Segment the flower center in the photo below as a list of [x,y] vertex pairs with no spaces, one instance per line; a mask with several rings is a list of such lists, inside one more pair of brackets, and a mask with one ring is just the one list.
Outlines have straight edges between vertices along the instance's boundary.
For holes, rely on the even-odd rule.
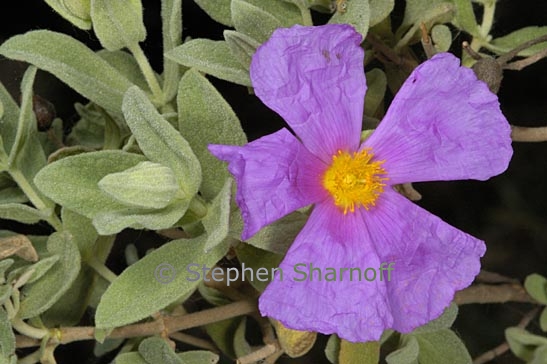
[[354,212],[356,207],[363,207],[368,210],[372,206],[374,206],[377,199],[384,189],[384,183],[388,178],[383,176],[387,173],[381,166],[384,161],[371,161],[374,155],[369,148],[351,154],[340,151],[332,157],[332,163],[323,176],[323,186],[332,196],[336,205],[343,209],[345,215],[348,211]]

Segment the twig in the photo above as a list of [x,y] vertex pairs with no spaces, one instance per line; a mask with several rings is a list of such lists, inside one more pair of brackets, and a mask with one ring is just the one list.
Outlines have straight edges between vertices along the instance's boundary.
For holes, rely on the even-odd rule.
[[436,53],[436,51],[433,45],[430,37],[427,30],[426,26],[424,22],[423,21],[420,25],[421,35],[421,43],[425,53],[428,59],[432,58]]
[[546,57],[547,57],[547,49],[538,52],[526,58],[521,60],[508,63],[502,66],[503,69],[514,70],[515,70],[519,71],[528,66]]
[[[503,354],[509,350],[509,345],[505,340],[503,343],[496,347],[482,354],[473,360],[473,364],[483,364],[488,362]],[[535,307],[535,308],[526,313],[521,320],[517,326],[518,327],[523,329],[532,321],[539,311],[541,307]]]
[[[165,330],[169,335],[175,332],[224,320],[230,318],[252,313],[257,311],[256,301],[249,300],[245,300],[181,316],[167,316],[162,319],[138,324],[134,324],[114,329],[107,337],[112,339],[148,336],[162,333]],[[94,339],[95,327],[69,327],[57,329],[59,339],[50,339],[56,343],[65,344],[76,341],[90,340]],[[42,341],[22,336],[17,334],[16,339],[17,348],[31,347],[40,345]]]
[[522,142],[542,142],[547,141],[547,126],[543,127],[528,127],[512,126],[511,137],[513,141]]
[[271,344],[267,344],[259,349],[249,354],[239,358],[236,360],[236,364],[247,364],[254,363],[258,361],[262,360],[276,353],[280,348],[275,345]]
[[518,55],[518,53],[532,46],[542,42],[546,42],[547,40],[547,35],[543,35],[535,39],[525,42],[506,53],[497,58],[498,62],[502,65],[506,64],[513,58]]
[[492,303],[503,303],[511,301],[515,302],[534,303],[539,303],[528,295],[523,286],[519,284],[514,283],[512,284],[501,284],[497,285],[477,284],[469,287],[456,293],[455,298],[455,303],[459,305],[479,303],[479,304]]
[[491,283],[495,284],[504,283],[514,283],[518,284],[519,282],[517,279],[505,276],[498,273],[488,271],[484,270],[481,270],[479,274],[477,276],[475,280],[476,282],[481,283]]
[[[400,55],[398,53],[388,46],[372,33],[367,33],[366,39],[379,54],[383,55],[392,63],[402,68],[406,73],[411,73],[417,65],[416,63],[411,61],[407,58]],[[384,63],[387,61],[381,57],[376,57]]]
[[218,348],[207,340],[203,339],[190,335],[180,332],[170,333],[169,337],[173,339],[182,343],[184,343],[203,349],[211,351],[218,354]]

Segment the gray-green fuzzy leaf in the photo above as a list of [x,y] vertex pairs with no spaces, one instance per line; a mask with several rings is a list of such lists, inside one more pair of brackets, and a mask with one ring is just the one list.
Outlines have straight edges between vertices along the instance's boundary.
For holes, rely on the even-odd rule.
[[226,42],[232,53],[239,61],[243,67],[247,70],[249,70],[252,57],[256,51],[260,43],[254,39],[242,33],[235,31],[229,30],[225,30],[223,33]]
[[210,16],[214,20],[222,24],[227,26],[232,27],[233,25],[230,8],[231,0],[194,0],[196,4]]
[[343,12],[337,11],[331,18],[328,23],[331,24],[350,24],[361,34],[364,39],[368,32],[371,12],[370,9],[369,0],[348,0],[346,3],[348,8]]
[[218,363],[219,359],[218,355],[209,351],[199,350],[192,351],[188,351],[177,354],[182,360],[186,364],[214,364]]
[[[155,250],[127,268],[109,287],[102,297],[97,309],[95,319],[97,328],[112,328],[135,322],[157,312],[176,300],[194,291],[203,277],[187,271],[188,264],[196,264],[200,266],[213,267],[226,253],[227,247],[223,245],[218,245],[207,254],[202,254],[207,238],[205,234],[193,239],[181,239],[172,241]],[[171,269],[172,281],[161,283],[156,278],[166,278],[156,276],[162,267]]]
[[15,336],[6,312],[2,306],[0,306],[0,356],[6,358],[10,356],[15,354],[16,343],[15,340]]
[[91,17],[94,31],[102,46],[108,50],[113,51],[126,47],[132,47],[145,40],[146,36],[146,30],[143,20],[143,12],[141,0],[116,1],[108,0],[91,0]]
[[[507,35],[492,40],[491,44],[485,46],[498,54],[502,54],[508,52],[514,48],[528,41],[538,38],[547,34],[547,26],[529,26],[517,30]],[[518,55],[527,57],[545,49],[547,45],[547,42],[541,42],[518,53],[520,54]]]
[[229,230],[230,206],[232,187],[232,179],[226,179],[223,187],[215,198],[211,203],[206,216],[202,219],[202,223],[207,234],[207,240],[205,244],[204,251],[206,253],[224,240],[228,234]]
[[526,291],[535,299],[543,304],[547,304],[547,279],[539,274],[534,273],[526,277],[524,284]]
[[139,344],[138,351],[148,364],[184,364],[180,357],[177,356],[173,350],[167,343],[165,340],[159,337],[151,337],[144,340]]
[[420,352],[418,358],[418,362],[421,364],[436,364],[444,362],[446,358],[450,358],[450,364],[471,364],[472,360],[465,346],[459,337],[452,331],[448,329],[444,329],[439,331],[416,335],[416,338],[420,347]]
[[243,0],[232,0],[231,6],[232,18],[236,30],[251,37],[260,43],[264,42],[270,37],[274,30],[283,26],[281,22],[274,16],[258,7],[251,4]]
[[438,318],[435,319],[424,325],[417,328],[412,332],[416,334],[421,333],[426,333],[433,332],[445,329],[450,328],[454,322],[458,314],[458,307],[455,303],[451,303]]
[[45,0],[45,2],[64,18],[79,28],[84,30],[88,30],[92,27],[91,23],[90,12],[90,0]]
[[10,38],[0,46],[0,54],[9,58],[27,62],[51,73],[84,96],[110,111],[120,113],[122,101],[125,92],[132,84],[116,70],[82,43],[67,35],[46,30],[37,30]]
[[9,93],[0,81],[0,101],[3,107],[3,114],[0,120],[0,124],[2,132],[0,138],[0,147],[4,150],[6,155],[8,155],[12,148],[16,136],[19,116],[19,108]]
[[385,94],[387,86],[387,78],[384,72],[380,68],[376,68],[366,73],[366,77],[367,83],[368,88],[365,96],[364,111],[365,115],[373,117],[377,113],[378,109],[382,104]]
[[249,244],[255,247],[275,253],[284,255],[306,222],[308,217],[300,212],[296,211],[263,228],[251,238],[246,241]]
[[369,27],[373,27],[383,21],[392,11],[394,7],[394,0],[369,0],[370,14]]
[[194,39],[179,46],[164,55],[182,65],[195,68],[200,71],[221,79],[246,86],[252,86],[248,71],[246,70],[234,56],[225,41],[215,41],[207,39]]
[[31,224],[37,223],[38,221],[47,219],[49,213],[45,213],[41,211],[26,205],[18,203],[6,203],[1,205],[0,206],[0,219],[5,219],[18,221],[22,223]]
[[63,207],[61,211],[61,219],[63,223],[63,229],[71,233],[77,245],[80,252],[82,261],[85,262],[89,260],[92,256],[95,243],[98,237],[98,233],[92,224],[92,220],[65,207]]
[[225,164],[213,156],[206,147],[210,144],[241,145],[246,143],[247,139],[239,121],[233,110],[211,83],[203,76],[194,70],[188,70],[180,81],[177,99],[179,122],[179,129],[194,151],[201,164],[203,177],[200,190],[205,199],[211,200],[218,194],[229,175]]
[[[236,248],[236,253],[240,262],[244,263],[246,267],[250,267],[252,273],[256,272],[258,276],[253,276],[247,275],[245,278],[254,288],[260,292],[264,291],[269,283],[272,276],[273,269],[278,267],[283,258],[283,255],[278,254],[263,250],[246,243],[241,243]],[[261,268],[265,268],[267,271],[266,277],[261,273],[259,278],[258,271]],[[246,272],[250,272],[247,269]]]
[[438,52],[444,52],[448,51],[452,43],[452,35],[449,27],[443,24],[436,24],[432,29],[431,33],[431,37],[434,43],[435,47]]
[[283,27],[290,27],[296,24],[302,24],[302,16],[301,12],[298,7],[294,4],[288,2],[277,0],[270,1],[256,0],[244,0],[248,3],[263,10],[265,12],[275,17],[281,23]]
[[110,51],[103,49],[95,53],[98,55],[113,67],[133,84],[144,90],[149,90],[149,87],[133,55],[125,51],[118,50],[116,51]]
[[76,245],[70,233],[55,233],[50,236],[47,243],[47,249],[52,254],[58,254],[60,257],[59,261],[43,276],[39,280],[32,284],[24,286],[22,292],[25,298],[21,302],[19,316],[24,319],[34,317],[42,313],[51,307],[70,287],[76,278],[80,270],[80,255]]
[[420,348],[417,339],[413,336],[403,336],[401,346],[397,350],[390,353],[386,358],[387,364],[418,364],[418,357]]
[[453,0],[456,8],[455,21],[456,25],[461,29],[465,31],[475,37],[479,35],[479,26],[476,19],[473,9],[472,2],[471,0]]
[[[161,5],[162,30],[163,44],[163,52],[165,53],[173,49],[182,43],[182,29],[183,25],[182,10],[182,0],[162,0]],[[180,78],[180,66],[175,62],[163,56],[164,67],[163,70],[163,90],[166,101],[169,101],[175,96]]]

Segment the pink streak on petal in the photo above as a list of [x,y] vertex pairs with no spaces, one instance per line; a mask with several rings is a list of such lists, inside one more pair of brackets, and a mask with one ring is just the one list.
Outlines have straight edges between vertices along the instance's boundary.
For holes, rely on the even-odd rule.
[[270,39],[259,48],[253,57],[250,70],[252,80],[256,95],[268,106],[283,117],[308,149],[326,163],[330,162],[332,157],[338,150],[355,151],[358,147],[362,123],[363,107],[366,84],[363,68],[364,51],[360,46],[361,37],[350,25],[330,25],[311,27],[296,26],[276,30]]
[[[378,340],[384,329],[390,327],[393,321],[384,282],[377,280],[369,282],[363,279],[360,283],[355,275],[353,282],[349,282],[349,272],[345,271],[342,282],[338,275],[340,268],[358,267],[363,271],[369,267],[376,269],[377,274],[380,263],[377,250],[372,246],[361,215],[358,213],[345,215],[329,201],[316,205],[306,225],[294,242],[280,266],[283,271],[283,281],[275,280],[269,285],[259,299],[259,307],[262,315],[272,317],[280,321],[287,327],[299,330],[315,331],[326,334],[337,333],[340,337],[353,342],[362,341]],[[326,267],[334,267],[337,272],[337,280],[329,282],[316,280],[295,281],[292,279],[303,279],[302,274],[294,272],[294,266],[301,263],[321,267],[324,274]],[[307,272],[309,268],[295,267]]]
[[382,262],[394,262],[391,281],[386,282],[389,300],[394,319],[393,329],[405,333],[438,317],[450,303],[456,291],[469,286],[480,270],[480,258],[484,255],[486,248],[484,242],[469,235],[449,225],[430,213],[416,205],[389,188],[380,196],[375,209],[363,212],[363,217],[368,231]]
[[326,192],[321,185],[321,178],[327,166],[313,155],[285,128],[279,131],[242,146],[209,145],[209,151],[218,158],[229,163],[229,170],[235,178],[237,183],[237,192],[236,199],[241,211],[245,225],[242,235],[243,240],[248,239],[264,226],[278,219],[295,210],[326,198]]
[[387,170],[390,184],[437,180],[474,179],[484,180],[503,172],[507,167],[512,155],[510,132],[510,126],[500,110],[497,97],[489,91],[485,83],[477,79],[472,70],[460,66],[458,58],[448,53],[441,53],[417,67],[404,84],[393,101],[384,119],[374,133],[365,141],[364,146],[372,147],[377,159],[385,161],[383,167]]

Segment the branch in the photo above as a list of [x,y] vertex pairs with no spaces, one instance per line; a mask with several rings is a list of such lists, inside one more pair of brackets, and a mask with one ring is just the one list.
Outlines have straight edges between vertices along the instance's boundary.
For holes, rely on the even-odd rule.
[[529,127],[511,126],[512,128],[511,137],[513,141],[522,142],[542,142],[547,141],[547,126],[543,127]]
[[[157,320],[143,323],[129,325],[115,329],[106,337],[113,339],[149,336],[165,332],[169,335],[175,332],[216,322],[235,317],[252,313],[257,311],[257,306],[256,301],[245,300],[185,315],[161,317]],[[66,344],[71,342],[87,340],[94,340],[95,327],[69,327],[65,328],[55,329],[55,333],[49,341],[53,343]],[[41,341],[17,334],[16,339],[17,348],[21,348],[32,347],[41,345]]]
[[491,303],[503,303],[511,301],[515,302],[532,303],[539,304],[530,296],[529,296],[522,285],[515,283],[510,284],[503,284],[495,285],[479,284],[473,285],[456,293],[455,298],[455,303],[459,305],[478,303],[482,304]]

